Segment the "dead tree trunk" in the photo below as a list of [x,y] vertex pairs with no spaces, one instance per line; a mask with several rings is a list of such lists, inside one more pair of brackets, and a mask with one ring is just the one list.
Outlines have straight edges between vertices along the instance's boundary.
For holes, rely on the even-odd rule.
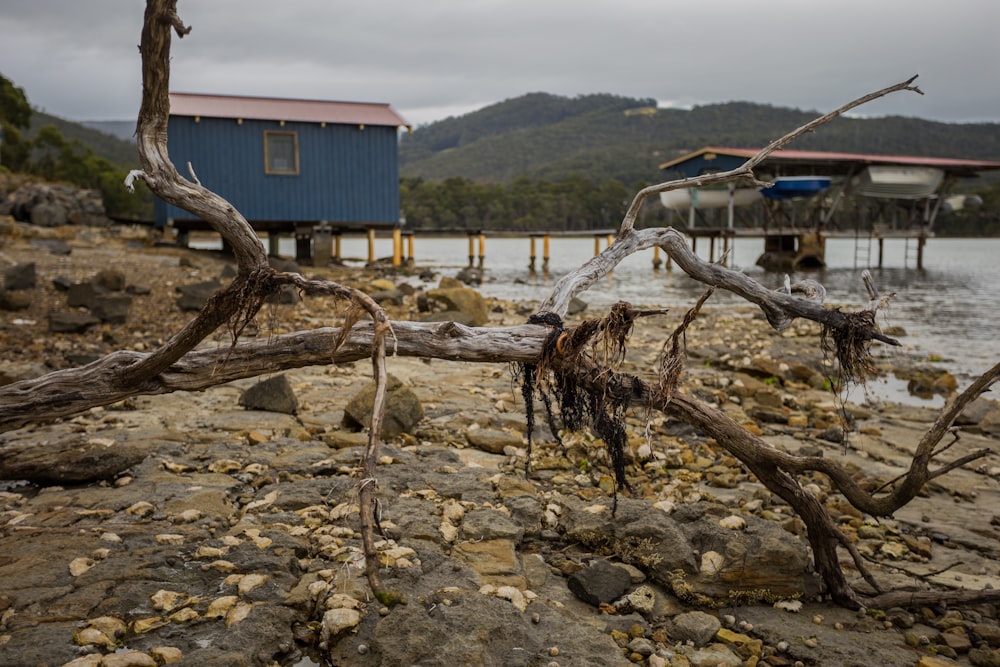
[[[380,307],[363,293],[330,282],[309,280],[270,269],[261,243],[245,219],[226,200],[176,172],[167,152],[169,59],[172,32],[182,37],[189,32],[176,13],[176,0],[148,0],[141,40],[143,95],[137,130],[142,170],[129,176],[143,179],[157,196],[207,221],[235,251],[239,273],[230,286],[216,294],[199,314],[152,354],[121,350],[82,368],[63,370],[0,388],[0,432],[71,414],[136,395],[197,390],[234,380],[296,367],[371,359],[378,389],[360,492],[369,581],[377,594],[381,592],[372,538],[377,487],[375,463],[385,391],[386,349],[390,342],[393,354],[476,362],[509,362],[534,364],[629,403],[653,408],[692,425],[717,440],[773,492],[789,503],[806,523],[816,564],[835,600],[849,606],[895,601],[891,593],[873,598],[860,597],[847,583],[838,563],[837,547],[846,547],[864,573],[863,564],[820,503],[802,488],[795,476],[814,471],[825,474],[857,509],[881,517],[909,502],[925,482],[985,454],[979,451],[930,471],[937,444],[965,405],[1000,378],[999,364],[951,403],[920,443],[909,472],[890,491],[875,496],[857,486],[846,471],[826,459],[796,457],[778,451],[722,413],[671,386],[650,387],[636,379],[619,376],[584,351],[582,334],[573,364],[555,358],[552,327],[534,323],[515,327],[471,328],[452,323],[389,322]],[[605,251],[559,281],[541,309],[557,320],[566,312],[570,299],[601,279],[629,254],[651,247],[661,247],[677,265],[700,283],[729,290],[761,308],[771,325],[780,331],[798,317],[819,322],[838,344],[838,359],[863,365],[871,341],[897,344],[878,330],[871,315],[878,303],[860,315],[822,307],[823,287],[813,282],[773,292],[742,273],[698,259],[681,234],[671,228],[635,230],[632,224],[645,198],[662,191],[741,180],[757,183],[753,170],[769,153],[862,103],[902,90],[918,91],[909,80],[860,98],[785,135],[734,171],[654,185],[639,191],[626,214],[616,241]],[[352,301],[369,322],[349,316],[341,327],[319,329],[242,342],[239,334],[255,317],[264,298],[288,283],[309,295]],[[232,331],[232,346],[195,350],[195,346],[223,324]],[[675,381],[680,358],[675,354],[664,356]]]

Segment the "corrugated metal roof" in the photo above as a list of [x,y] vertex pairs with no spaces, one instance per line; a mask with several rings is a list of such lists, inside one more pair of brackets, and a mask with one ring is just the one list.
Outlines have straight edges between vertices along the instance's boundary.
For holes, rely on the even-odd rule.
[[[859,162],[868,164],[915,165],[951,169],[979,171],[1000,169],[1000,162],[947,158],[849,153],[796,150],[776,150],[767,157],[764,162],[811,163]],[[706,147],[660,165],[660,169],[669,169],[690,160],[712,153],[747,159],[757,154],[760,149],[717,147]]]
[[403,127],[411,127],[389,104],[254,97],[170,92],[170,114],[176,116],[256,119],[295,122],[305,122]]

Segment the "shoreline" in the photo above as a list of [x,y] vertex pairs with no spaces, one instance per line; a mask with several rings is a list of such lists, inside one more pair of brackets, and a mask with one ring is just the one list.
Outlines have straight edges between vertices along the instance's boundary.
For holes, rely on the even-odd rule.
[[[724,596],[726,587],[704,568],[709,551],[723,557],[719,567],[777,592],[812,586],[801,524],[717,444],[668,420],[627,414],[631,494],[622,494],[622,515],[612,521],[607,459],[599,442],[586,433],[566,435],[560,445],[540,418],[531,457],[535,476],[525,478],[525,411],[507,365],[389,358],[389,370],[421,400],[425,416],[412,431],[384,445],[379,481],[389,542],[382,546],[385,579],[408,597],[407,604],[389,609],[371,600],[357,562],[356,467],[364,435],[341,426],[347,399],[370,380],[368,364],[304,368],[284,373],[299,402],[295,415],[243,409],[238,400],[257,380],[238,380],[201,392],[142,396],[66,419],[0,434],[0,454],[50,451],[50,469],[117,464],[124,467],[100,480],[0,485],[0,586],[0,662],[7,664],[141,665],[178,659],[191,664],[263,665],[500,664],[627,665],[970,664],[978,649],[1000,660],[1000,620],[996,604],[954,610],[906,609],[860,615],[805,594],[798,614],[781,610],[760,598],[705,607],[683,599],[664,559],[674,558],[697,593]],[[778,335],[750,308],[711,308],[689,331],[685,391],[715,404],[783,450],[832,457],[881,484],[905,469],[912,446],[935,412],[905,405],[851,403],[851,437],[835,442],[837,403],[825,385],[817,324],[798,321]],[[38,260],[38,301],[25,313],[3,313],[4,367],[124,347],[140,349],[188,318],[174,306],[176,285],[218,277],[226,264],[221,258],[73,229],[70,255],[56,256],[24,239],[5,239],[1,257]],[[993,514],[1000,501],[1000,472],[993,455],[979,467],[954,471],[888,521],[854,515],[818,476],[812,483],[886,586],[903,588],[923,577],[941,587],[1000,587],[1000,550]],[[57,273],[80,281],[112,263],[150,293],[134,297],[126,325],[102,325],[87,334],[38,335],[46,307],[63,307],[64,294],[46,286]],[[604,559],[626,570],[630,594],[647,587],[655,603],[643,611],[598,607],[571,593],[568,581]],[[662,341],[683,315],[681,308],[637,322],[623,371],[651,375]],[[329,325],[342,316],[327,305],[305,301],[262,311],[259,334]],[[490,325],[523,323],[524,304],[491,300]],[[996,445],[997,437],[966,425],[953,454]],[[641,526],[655,527],[660,552],[628,552]],[[385,273],[352,270],[337,274],[366,286]],[[416,311],[412,295],[389,311],[394,319]],[[615,547],[599,539],[628,527]],[[917,662],[952,652],[953,663]],[[763,544],[783,555],[764,559]],[[469,643],[464,632],[487,638]]]

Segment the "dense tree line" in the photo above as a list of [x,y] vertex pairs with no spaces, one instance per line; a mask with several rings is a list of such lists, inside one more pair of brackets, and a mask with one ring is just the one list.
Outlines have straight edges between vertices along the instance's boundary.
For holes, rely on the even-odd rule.
[[409,228],[424,229],[530,231],[534,230],[571,231],[617,228],[629,204],[634,190],[613,179],[598,184],[577,174],[558,181],[521,177],[508,184],[478,183],[466,178],[454,177],[441,180],[427,180],[411,177],[402,177],[400,189],[402,211]]
[[116,164],[98,155],[88,146],[78,139],[68,139],[53,125],[44,125],[30,135],[33,111],[23,90],[0,74],[0,127],[2,131],[2,143],[0,147],[0,170],[31,175],[50,181],[63,182],[81,187],[100,190],[108,216],[141,220],[151,218],[151,194],[145,189],[139,190],[137,195],[129,194],[122,184],[131,165]]

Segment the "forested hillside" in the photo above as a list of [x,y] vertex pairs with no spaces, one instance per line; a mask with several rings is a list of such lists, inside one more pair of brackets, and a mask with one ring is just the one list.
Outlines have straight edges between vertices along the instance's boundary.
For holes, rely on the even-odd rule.
[[[599,183],[612,178],[628,185],[660,180],[658,165],[680,154],[705,146],[759,147],[817,116],[821,113],[742,102],[706,105],[689,110],[656,108],[656,100],[597,95],[568,98],[534,92],[457,118],[451,118],[419,128],[401,139],[401,175],[435,180],[458,176],[481,182],[507,183],[519,177],[560,180],[574,173]],[[887,117],[868,119],[843,117],[795,143],[794,148],[803,149],[1000,160],[1000,124],[948,124],[912,118]]]

